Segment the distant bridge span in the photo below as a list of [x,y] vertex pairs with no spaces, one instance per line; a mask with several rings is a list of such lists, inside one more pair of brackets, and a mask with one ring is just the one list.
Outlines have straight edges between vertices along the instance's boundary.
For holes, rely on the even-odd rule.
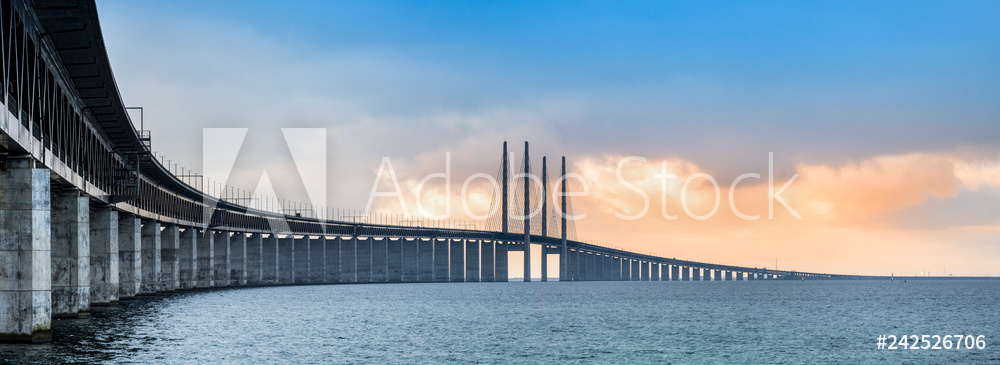
[[[734,280],[862,277],[722,265],[652,256],[567,239],[564,219],[561,237],[528,234],[502,229],[491,231],[367,224],[278,214],[219,200],[185,183],[151,156],[148,132],[135,129],[114,81],[93,0],[2,0],[0,22],[4,92],[0,132],[0,265],[0,342],[44,342],[50,339],[51,318],[86,317],[91,306],[108,305],[150,293],[229,286],[379,282],[508,281],[508,251],[524,251],[525,243],[541,245],[545,253],[560,256],[561,281],[606,280]],[[525,255],[525,278],[530,278],[530,255]],[[286,223],[289,230],[274,231]]]

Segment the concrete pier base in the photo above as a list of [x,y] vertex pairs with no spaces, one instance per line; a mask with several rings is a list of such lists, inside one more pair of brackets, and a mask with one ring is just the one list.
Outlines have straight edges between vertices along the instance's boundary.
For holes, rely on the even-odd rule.
[[509,281],[508,274],[509,270],[508,261],[508,244],[505,242],[497,241],[495,245],[495,281],[500,282],[505,282]]
[[213,231],[214,249],[214,287],[224,287],[230,285],[230,246],[229,242],[230,236],[230,232],[224,231]]
[[89,199],[76,190],[71,190],[53,194],[51,202],[51,262],[52,318],[77,318],[89,316],[90,298],[89,228],[90,222]]
[[142,276],[142,280],[140,293],[154,293],[158,291],[160,287],[161,259],[161,227],[159,222],[151,221],[147,221],[142,223],[141,235],[142,259],[141,257]]
[[277,279],[279,284],[294,284],[294,266],[295,260],[294,253],[295,240],[292,235],[290,235],[278,239],[278,256]]
[[541,244],[541,254],[540,261],[541,265],[540,270],[540,281],[544,282],[548,281],[548,244]]
[[119,298],[119,234],[118,221],[119,215],[108,206],[96,206],[92,205],[90,215],[90,277],[91,281],[90,288],[90,300],[91,306],[117,303]]
[[302,236],[304,237],[294,239],[294,260],[293,264],[294,268],[293,281],[296,284],[304,284],[309,283],[310,263],[309,257],[310,252],[309,251],[311,240],[309,236]]
[[470,282],[480,282],[480,259],[479,255],[480,247],[480,241],[473,241],[466,241],[465,248],[465,281]]
[[51,341],[52,289],[51,222],[50,208],[51,204],[50,173],[47,169],[35,169],[33,159],[8,159],[6,168],[0,171],[0,342],[24,342],[31,343]]
[[324,276],[325,276],[324,281],[328,283],[341,283],[340,273],[341,271],[340,264],[340,249],[342,238],[340,237],[326,238]]
[[606,257],[603,253],[595,253],[596,259],[596,268],[597,270],[594,277],[594,280],[602,281],[607,279],[608,274],[605,267]]
[[181,231],[179,235],[178,251],[177,253],[179,264],[178,274],[179,284],[179,289],[184,290],[189,290],[197,287],[197,243],[198,233],[195,228],[189,227]]
[[579,252],[575,250],[569,250],[567,254],[568,255],[567,260],[567,276],[566,281],[575,281],[579,280],[578,277],[579,270],[578,269]]
[[357,283],[370,283],[372,280],[372,237],[365,238],[367,239],[357,241],[356,252],[356,265]]
[[387,281],[387,243],[388,239],[383,238],[381,239],[370,239],[372,251],[371,257],[372,267],[372,282],[382,283]]
[[495,262],[494,247],[495,245],[493,241],[482,241],[480,245],[480,280],[483,282],[491,282],[495,281]]
[[400,239],[402,247],[401,257],[402,263],[402,282],[415,282],[419,281],[419,243],[419,239],[414,240]]
[[215,235],[213,231],[208,230],[193,233],[198,235],[196,251],[197,253],[197,264],[195,268],[197,288],[209,288],[214,286],[215,270],[215,264],[214,241]]
[[418,281],[423,282],[431,282],[433,279],[434,245],[434,240],[428,240],[418,239],[416,243],[418,244],[418,252],[419,256],[418,261],[419,265],[418,270]]
[[247,284],[246,273],[246,250],[247,238],[245,233],[241,232],[234,232],[229,238],[229,286],[243,286]]
[[161,251],[160,255],[161,259],[160,286],[160,291],[172,291],[176,290],[180,287],[179,274],[180,262],[178,257],[178,253],[180,240],[178,227],[172,224],[168,224],[163,226],[161,234]]
[[387,243],[387,282],[402,282],[402,239],[386,239]]
[[595,258],[596,256],[594,252],[584,251],[581,256],[581,268],[582,276],[583,280],[588,281],[593,281],[595,277],[596,271],[596,262]]
[[464,243],[462,240],[450,240],[449,245],[450,249],[450,253],[449,263],[450,267],[449,272],[449,281],[454,282],[465,282]]
[[262,239],[262,250],[261,259],[262,279],[263,283],[269,285],[278,284],[278,238],[276,234],[271,234]]
[[357,260],[356,251],[358,242],[357,237],[352,237],[345,240],[341,240],[340,253],[340,280],[344,283],[353,283],[357,282]]
[[133,214],[115,213],[118,218],[117,228],[118,274],[119,289],[118,294],[119,299],[131,300],[137,297],[142,291],[142,251],[141,228],[141,220]]
[[310,265],[309,268],[309,282],[316,284],[324,283],[326,267],[325,268],[327,242],[325,236],[319,236],[314,239],[310,239],[309,254]]
[[449,246],[447,241],[434,239],[436,240],[432,240],[434,249],[433,276],[433,281],[438,282],[447,282],[449,279]]
[[264,284],[262,271],[263,237],[261,233],[252,233],[246,239],[246,270],[245,272],[247,285],[260,285]]

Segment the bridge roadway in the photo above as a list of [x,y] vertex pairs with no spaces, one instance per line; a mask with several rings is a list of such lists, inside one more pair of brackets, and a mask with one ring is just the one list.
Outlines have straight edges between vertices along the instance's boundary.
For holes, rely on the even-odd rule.
[[364,224],[280,215],[221,201],[185,184],[150,156],[147,134],[134,128],[116,86],[105,48],[93,0],[3,0],[1,22],[5,93],[0,121],[0,342],[48,342],[52,318],[86,317],[90,308],[162,292],[236,286],[387,282],[508,281],[508,252],[523,251],[524,241],[544,246],[545,255],[566,253],[563,281],[604,280],[742,280],[790,278],[849,278],[844,276],[721,265],[645,255],[553,237],[470,230]]

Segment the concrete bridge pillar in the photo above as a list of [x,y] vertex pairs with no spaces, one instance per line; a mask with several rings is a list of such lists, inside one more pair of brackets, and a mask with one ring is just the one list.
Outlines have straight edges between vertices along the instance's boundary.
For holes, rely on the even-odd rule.
[[681,270],[679,266],[675,264],[671,266],[671,280],[674,281],[680,281],[681,279],[681,275],[680,277]]
[[606,280],[606,274],[604,264],[605,260],[605,256],[603,253],[599,253],[595,252],[594,254],[595,258],[595,266],[596,268],[594,276],[594,280],[601,281]]
[[197,229],[190,227],[186,227],[179,235],[178,253],[179,267],[178,274],[180,289],[185,290],[194,289],[197,285]]
[[309,255],[310,260],[309,275],[309,283],[325,283],[326,261],[326,255],[327,241],[325,236],[321,235],[318,238],[310,240]]
[[356,264],[357,282],[362,283],[368,283],[372,282],[372,237],[365,238],[367,239],[357,241],[356,252]]
[[125,213],[112,213],[118,216],[117,235],[119,284],[118,299],[128,300],[133,299],[142,292],[142,280],[143,276],[142,261],[142,249],[141,220],[136,215]]
[[649,262],[646,261],[642,261],[640,265],[640,277],[642,281],[650,281],[650,266]]
[[382,238],[378,239],[370,238],[372,245],[372,252],[371,256],[372,268],[372,282],[387,282],[387,238]]
[[713,270],[713,280],[716,281],[721,281],[723,280],[721,272],[721,270]]
[[605,268],[606,272],[605,280],[610,281],[616,281],[620,275],[620,270],[616,272],[615,263],[614,264],[615,258],[610,255],[605,255],[604,260],[605,258]]
[[578,250],[571,249],[567,251],[567,264],[568,266],[566,271],[568,276],[567,281],[575,281],[579,280],[578,275],[579,272],[578,267],[579,254]]
[[213,231],[214,251],[214,287],[221,287],[228,286],[230,282],[230,246],[229,242],[230,236],[230,232],[224,231]]
[[245,232],[233,232],[229,238],[229,286],[242,286],[247,284],[246,275],[246,252],[247,238]]
[[214,286],[215,272],[215,246],[214,241],[215,235],[212,230],[206,229],[199,232],[193,232],[198,235],[196,242],[197,259],[196,272],[197,288],[210,288]]
[[579,249],[568,249],[567,256],[568,267],[567,269],[570,281],[582,281],[583,279],[582,275],[583,271],[580,265],[583,265],[584,259]]
[[294,283],[295,271],[295,252],[294,248],[295,244],[295,239],[293,235],[290,234],[286,236],[278,239],[278,258],[277,279],[279,284],[289,285]]
[[591,259],[592,253],[587,251],[579,251],[579,274],[578,276],[580,280],[585,281],[590,281],[591,279],[592,271],[590,270],[591,264]]
[[611,280],[618,281],[622,280],[622,257],[611,257],[612,270],[611,274],[612,276]]
[[726,271],[725,272],[725,281],[732,281],[733,279],[733,272],[728,270]]
[[34,161],[29,158],[19,159],[11,158],[6,161],[8,166],[0,171],[0,273],[4,278],[0,283],[0,342],[48,342],[51,338],[52,294],[51,211],[50,171],[34,168]]
[[342,238],[338,236],[339,237],[326,238],[325,275],[325,282],[330,283],[340,283],[341,264],[340,255]]
[[690,281],[691,279],[691,268],[686,266],[681,268],[681,277],[683,281]]
[[633,259],[630,264],[631,266],[631,273],[630,277],[631,281],[640,281],[641,279],[641,266],[639,260],[635,260]]
[[133,214],[121,213],[118,217],[118,298],[126,300],[135,298],[142,290],[142,220]]
[[261,267],[262,275],[262,282],[266,285],[273,285],[278,284],[278,261],[279,257],[278,252],[278,238],[277,234],[272,233],[262,239]]
[[509,282],[508,273],[509,269],[508,262],[508,246],[507,242],[497,241],[495,247],[495,281],[500,282]]
[[707,275],[709,274],[708,270],[704,268],[700,268],[699,271],[699,277],[700,281],[709,281],[710,279]]
[[418,271],[419,269],[418,281],[423,282],[429,282],[433,281],[434,245],[434,239],[429,240],[417,239],[419,254],[418,262],[419,264]]
[[454,282],[465,282],[464,248],[464,244],[462,240],[453,239],[449,241],[450,251],[449,266],[450,264],[449,277],[449,281]]
[[419,251],[420,239],[400,239],[402,247],[402,282],[415,282],[420,281],[419,277],[420,259]]
[[661,273],[661,265],[658,263],[652,263],[651,270],[651,281],[660,281]]
[[340,281],[346,283],[353,283],[357,282],[357,247],[358,241],[357,237],[351,237],[347,240],[341,240],[340,251]]
[[480,282],[480,259],[479,254],[481,245],[480,241],[467,240],[465,243],[465,280],[469,282]]
[[119,298],[119,240],[118,213],[112,210],[110,206],[91,206],[90,218],[90,277],[91,281],[90,288],[90,300],[91,306],[117,303]]
[[263,285],[263,236],[259,233],[252,233],[246,239],[246,284],[251,285]]
[[176,290],[180,287],[179,276],[179,272],[180,262],[178,257],[178,253],[180,240],[178,227],[173,224],[168,224],[163,226],[161,234],[161,250],[160,254],[161,258],[160,287],[160,291],[172,291]]
[[541,250],[540,265],[541,263],[540,272],[540,281],[544,282],[548,282],[548,251],[549,249],[547,244],[541,244]]
[[[89,316],[90,298],[90,241],[89,228],[90,222],[89,199],[75,189],[54,194],[51,201],[51,263],[52,317],[57,318],[76,318]],[[7,255],[6,250],[0,249],[0,254]]]
[[392,239],[386,238],[387,244],[387,282],[402,282],[402,247],[404,240],[403,238]]
[[309,235],[305,235],[299,238],[294,238],[293,253],[293,283],[298,284],[304,284],[309,283],[310,263],[310,247],[311,241]]
[[142,249],[141,254],[142,280],[140,293],[154,293],[160,290],[161,255],[161,228],[159,222],[151,221],[147,221],[142,224],[141,233],[141,245]]
[[606,255],[602,253],[598,254],[596,259],[598,268],[597,279],[603,281],[609,280],[608,278],[610,270],[610,264],[607,259]]
[[595,252],[590,252],[588,256],[588,263],[587,267],[588,273],[588,280],[595,281],[593,280],[598,280],[598,275],[599,269],[597,265],[597,258],[598,254]]
[[495,256],[494,251],[495,243],[492,241],[481,241],[480,252],[480,280],[483,282],[491,282],[495,281]]
[[449,279],[449,251],[448,242],[444,240],[433,239],[434,252],[433,273],[433,281],[438,282],[447,282]]

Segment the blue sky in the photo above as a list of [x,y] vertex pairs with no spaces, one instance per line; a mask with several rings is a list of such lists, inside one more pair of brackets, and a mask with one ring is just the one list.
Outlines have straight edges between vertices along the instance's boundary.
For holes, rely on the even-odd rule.
[[[604,2],[574,1],[416,2],[112,1],[98,1],[102,28],[120,89],[127,104],[144,106],[156,151],[198,171],[203,157],[197,131],[204,127],[247,128],[248,161],[283,173],[267,174],[274,180],[293,173],[279,127],[327,127],[329,205],[362,209],[382,158],[391,157],[404,185],[441,170],[444,153],[451,151],[459,190],[463,176],[497,170],[500,142],[531,140],[533,155],[567,156],[572,168],[608,171],[602,164],[629,155],[684,162],[716,177],[724,186],[744,172],[767,173],[767,152],[774,152],[778,179],[802,172],[799,204],[819,209],[808,220],[808,234],[862,242],[876,238],[905,243],[933,236],[923,264],[937,268],[953,241],[981,247],[968,255],[988,258],[983,268],[1000,262],[996,248],[984,246],[1000,229],[1000,180],[1000,2],[809,1],[759,2]],[[733,242],[732,236],[707,234],[694,224],[657,231],[634,229],[637,234],[671,243],[702,236],[715,251],[742,252],[718,242]],[[595,210],[625,205],[610,164],[612,180],[590,202]],[[937,235],[872,233],[877,229],[937,229]],[[780,241],[772,227],[752,230],[762,243]],[[672,253],[698,255],[687,246],[670,246]],[[957,233],[948,230],[966,226],[991,228]],[[914,185],[900,190],[884,182]],[[840,211],[860,215],[846,220]],[[845,226],[857,232],[839,236]],[[248,176],[249,190],[258,176]]]
[[[960,144],[994,144],[999,133],[1000,71],[994,66],[1000,63],[1000,5],[995,2],[767,2],[743,5],[724,2],[325,2],[171,2],[100,2],[103,18],[141,17],[151,12],[169,21],[226,24],[283,45],[290,59],[316,59],[339,53],[368,52],[417,70],[428,77],[404,85],[387,83],[399,93],[377,105],[380,113],[402,115],[517,107],[542,100],[566,100],[586,105],[579,115],[550,118],[556,130],[577,129],[565,135],[587,142],[589,151],[606,141],[613,149],[637,138],[652,146],[655,136],[672,153],[707,156],[700,146],[715,147],[712,139],[731,140],[754,134],[758,141],[741,143],[746,150],[783,148],[796,157],[830,160],[923,149],[948,149]],[[636,153],[658,153],[654,148],[640,148]],[[607,141],[611,130],[618,130],[617,137]]]

